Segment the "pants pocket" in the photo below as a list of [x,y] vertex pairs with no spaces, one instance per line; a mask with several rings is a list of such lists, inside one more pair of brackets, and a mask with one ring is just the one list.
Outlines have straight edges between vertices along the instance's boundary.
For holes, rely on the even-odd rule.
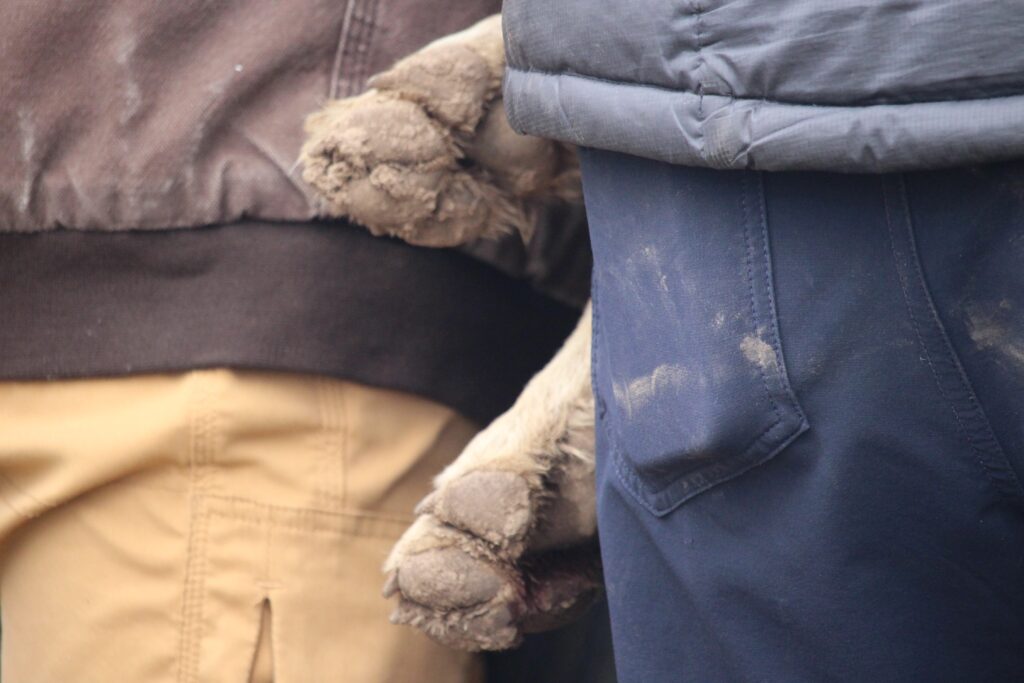
[[667,514],[692,497],[771,459],[809,426],[788,382],[775,312],[769,238],[759,174],[684,168],[589,149],[582,158],[595,261],[594,292],[594,384],[597,395],[599,423],[620,481],[642,506],[657,516]]

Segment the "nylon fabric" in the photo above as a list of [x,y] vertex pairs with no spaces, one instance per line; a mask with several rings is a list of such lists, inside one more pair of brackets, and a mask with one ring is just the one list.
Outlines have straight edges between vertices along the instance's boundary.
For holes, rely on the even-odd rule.
[[824,3],[802,0],[765,3],[754,0],[693,0],[689,2],[590,0],[509,0],[503,7],[509,68],[505,84],[505,103],[512,124],[518,131],[679,164],[726,169],[797,170],[876,172],[946,166],[1014,158],[1024,153],[1024,53],[1017,47],[1024,28],[1024,8],[1016,3],[917,2],[852,0]]

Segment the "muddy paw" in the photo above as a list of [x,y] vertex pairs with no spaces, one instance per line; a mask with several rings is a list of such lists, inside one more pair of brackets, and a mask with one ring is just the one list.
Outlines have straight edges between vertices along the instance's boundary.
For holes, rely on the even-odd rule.
[[429,513],[446,524],[464,531],[485,541],[506,554],[521,555],[521,546],[529,530],[533,527],[538,504],[536,495],[525,478],[513,472],[480,470],[468,473],[432,494],[417,508],[417,513]]
[[586,486],[574,487],[573,482],[585,482],[592,473],[587,461],[567,459],[540,475],[533,470],[523,473],[499,469],[472,469],[443,483],[417,507],[418,518],[395,547],[385,569],[388,575],[384,595],[399,597],[392,621],[417,627],[440,642],[463,649],[504,649],[517,645],[525,633],[553,628],[578,616],[600,593],[601,578],[592,517],[584,511],[590,498]]
[[435,481],[435,490],[416,508],[417,518],[396,545],[384,568],[388,576],[384,595],[398,597],[394,621],[419,628],[443,643],[464,649],[502,649],[516,645],[525,633],[553,628],[576,617],[601,591],[601,574],[596,542],[593,399],[589,379],[590,316],[587,312],[561,351],[528,385],[513,407],[478,434],[461,454]]
[[421,246],[448,247],[517,232],[527,241],[532,233],[539,206],[552,200],[580,199],[578,167],[573,150],[553,141],[517,135],[508,124],[499,94],[504,62],[500,17],[494,16],[462,32],[432,43],[369,80],[372,89],[357,97],[329,102],[306,122],[307,140],[301,152],[304,179],[323,200],[323,214],[352,219],[378,235],[390,235]]
[[398,603],[391,617],[392,622],[416,627],[444,644],[466,650],[503,649],[517,645],[523,635],[516,622],[527,610],[525,601],[526,587],[525,580],[508,561],[501,558],[482,541],[441,523],[430,515],[422,515],[395,546],[386,568],[388,577],[384,590],[385,597],[398,596]]

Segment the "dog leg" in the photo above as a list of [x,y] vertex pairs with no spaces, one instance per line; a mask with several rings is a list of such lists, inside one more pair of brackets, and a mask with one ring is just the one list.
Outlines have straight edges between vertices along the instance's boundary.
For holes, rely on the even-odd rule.
[[435,479],[435,490],[417,507],[418,519],[398,542],[386,564],[386,596],[398,595],[393,621],[418,627],[445,644],[469,650],[509,648],[519,643],[524,633],[554,627],[578,614],[600,591],[601,580],[596,543],[596,518],[593,475],[594,457],[594,424],[590,374],[591,321],[589,305],[576,329],[550,363],[532,379],[513,407],[475,437],[456,461]]

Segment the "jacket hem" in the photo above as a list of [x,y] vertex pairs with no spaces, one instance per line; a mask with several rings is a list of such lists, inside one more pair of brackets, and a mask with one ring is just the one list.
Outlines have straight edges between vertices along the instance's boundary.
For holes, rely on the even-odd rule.
[[1024,156],[1024,139],[1019,122],[1024,120],[1024,94],[981,99],[847,106],[795,104],[671,90],[662,87],[606,80],[573,74],[538,72],[509,67],[506,72],[504,102],[511,124],[518,132],[553,138],[572,144],[615,151],[677,164],[721,169],[800,170],[851,172],[881,172],[915,170],[997,161]]

